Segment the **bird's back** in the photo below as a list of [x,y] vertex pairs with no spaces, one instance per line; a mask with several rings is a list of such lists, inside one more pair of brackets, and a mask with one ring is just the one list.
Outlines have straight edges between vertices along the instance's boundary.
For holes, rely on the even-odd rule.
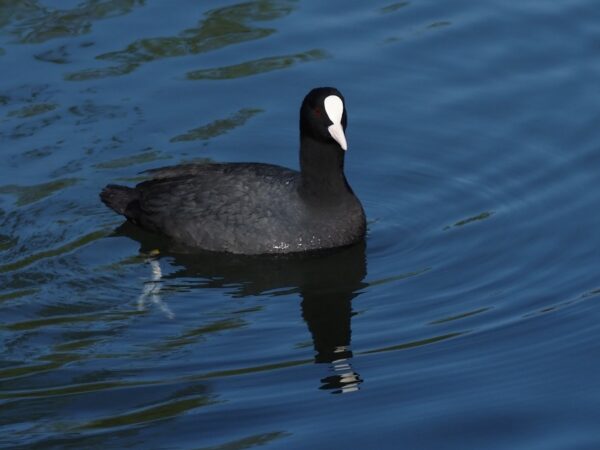
[[[345,211],[346,204],[338,204],[324,209],[305,202],[299,193],[300,174],[296,171],[274,165],[253,163],[230,163],[221,164],[183,165],[156,169],[149,172],[154,178],[143,182],[132,188],[110,185],[102,192],[102,199],[111,207],[141,227],[164,234],[180,244],[191,248],[249,254],[272,253],[285,253],[293,251],[306,251],[349,244],[364,234],[364,214],[357,200],[353,211]],[[116,208],[104,199],[117,196],[121,199],[121,211]],[[130,202],[123,207],[122,197],[129,194]],[[349,218],[357,217],[361,215],[358,220],[348,223]],[[340,240],[340,232],[346,233]]]
[[145,228],[163,233],[181,243],[194,247],[217,251],[226,251],[238,253],[268,253],[290,245],[302,223],[303,206],[297,192],[299,172],[273,165],[249,163],[185,165],[158,169],[150,172],[154,177],[135,186],[135,199],[124,214],[128,219]]

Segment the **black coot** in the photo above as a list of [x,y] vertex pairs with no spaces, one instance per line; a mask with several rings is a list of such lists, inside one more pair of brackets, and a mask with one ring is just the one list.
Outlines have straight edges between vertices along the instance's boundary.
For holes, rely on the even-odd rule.
[[349,245],[360,241],[364,238],[366,227],[364,210],[348,184],[344,174],[344,157],[347,146],[344,132],[347,122],[344,98],[336,88],[315,88],[305,98],[300,109],[300,172],[274,165],[257,163],[190,164],[161,168],[147,171],[154,177],[132,188],[118,185],[107,185],[99,195],[105,204],[138,226],[167,236],[178,245],[190,250],[196,249],[243,254],[286,253],[312,251]]

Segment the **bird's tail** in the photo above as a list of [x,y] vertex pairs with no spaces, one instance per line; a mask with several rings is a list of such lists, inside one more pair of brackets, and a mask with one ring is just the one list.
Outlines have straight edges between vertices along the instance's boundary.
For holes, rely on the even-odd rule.
[[100,193],[100,197],[103,203],[121,215],[126,215],[126,210],[130,204],[138,199],[138,192],[132,188],[124,186],[111,184],[106,186]]

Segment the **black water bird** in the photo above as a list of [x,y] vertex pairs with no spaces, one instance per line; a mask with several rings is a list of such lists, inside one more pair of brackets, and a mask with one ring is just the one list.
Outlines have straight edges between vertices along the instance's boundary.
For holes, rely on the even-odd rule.
[[344,159],[347,146],[345,135],[347,116],[344,99],[336,88],[315,88],[305,97],[300,110],[300,171],[261,163],[186,164],[146,171],[153,177],[132,188],[119,185],[107,185],[100,194],[101,200],[109,207],[140,227],[167,236],[171,241],[188,250],[196,249],[241,254],[270,254],[314,251],[350,245],[363,240],[366,229],[365,215],[360,202],[351,189],[344,174]]

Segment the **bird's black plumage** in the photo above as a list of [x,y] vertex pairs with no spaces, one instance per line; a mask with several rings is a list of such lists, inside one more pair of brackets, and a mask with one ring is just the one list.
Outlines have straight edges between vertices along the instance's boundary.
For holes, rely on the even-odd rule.
[[[116,185],[107,185],[99,196],[105,204],[138,226],[167,236],[178,244],[191,250],[196,249],[244,254],[281,253],[310,251],[350,245],[364,239],[366,227],[363,208],[347,182],[344,171],[345,137],[339,137],[339,131],[346,128],[347,116],[342,95],[335,88],[315,88],[304,98],[300,113],[300,172],[274,165],[257,163],[191,164],[161,168],[148,171],[152,178],[132,188]],[[336,103],[343,106],[337,132],[331,131]]]

